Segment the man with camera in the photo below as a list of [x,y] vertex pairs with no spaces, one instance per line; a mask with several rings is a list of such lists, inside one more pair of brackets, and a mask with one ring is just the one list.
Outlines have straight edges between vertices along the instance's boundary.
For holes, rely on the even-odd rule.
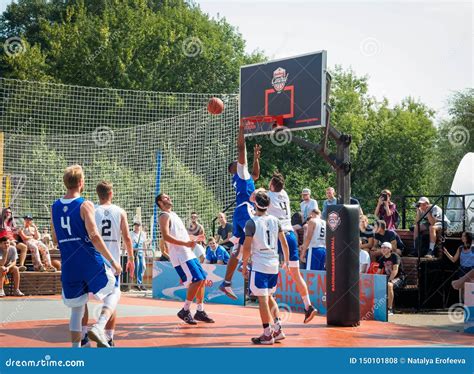
[[396,208],[396,204],[391,201],[391,192],[387,189],[383,189],[378,200],[374,215],[378,217],[378,219],[385,221],[387,230],[393,231],[397,228],[397,224],[399,217],[398,212]]

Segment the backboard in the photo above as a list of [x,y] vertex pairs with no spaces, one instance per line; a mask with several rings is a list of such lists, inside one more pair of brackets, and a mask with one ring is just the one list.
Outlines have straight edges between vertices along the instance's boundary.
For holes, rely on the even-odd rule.
[[326,50],[303,55],[250,65],[242,66],[240,72],[240,120],[246,123],[245,134],[251,135],[271,133],[275,126],[284,126],[292,131],[301,130],[325,126],[326,74]]

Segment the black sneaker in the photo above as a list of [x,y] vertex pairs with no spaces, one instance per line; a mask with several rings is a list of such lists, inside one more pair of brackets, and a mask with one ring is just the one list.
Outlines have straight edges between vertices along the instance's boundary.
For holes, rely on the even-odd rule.
[[304,324],[305,324],[309,323],[315,316],[317,312],[317,311],[311,304],[306,311],[305,309],[305,313]]
[[91,346],[90,341],[88,337],[88,336],[87,332],[84,337],[81,341],[81,348],[90,348]]
[[209,323],[215,323],[215,321],[211,318],[209,317],[205,311],[196,311],[195,316],[194,314],[194,319],[198,321]]
[[107,341],[109,342],[108,343],[110,347],[115,347],[114,341],[115,340],[111,339]]
[[192,315],[189,310],[187,311],[186,311],[183,309],[181,309],[177,314],[178,317],[188,324],[192,325],[196,325],[197,323],[194,319]]
[[147,291],[147,289],[144,285],[140,285],[139,288],[141,291]]
[[258,345],[272,345],[276,342],[275,341],[273,337],[273,332],[272,335],[268,335],[263,334],[259,337],[251,338],[252,343]]

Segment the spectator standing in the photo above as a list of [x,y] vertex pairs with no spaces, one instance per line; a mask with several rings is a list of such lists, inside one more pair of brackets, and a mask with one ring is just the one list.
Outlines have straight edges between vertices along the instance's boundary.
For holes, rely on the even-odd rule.
[[16,248],[10,245],[9,244],[8,234],[5,230],[0,231],[0,296],[4,298],[5,294],[3,287],[5,279],[9,273],[13,276],[14,286],[13,296],[24,296],[24,294],[20,291],[19,287],[20,283],[20,273],[18,268],[16,265],[16,261],[18,257],[17,253]]
[[22,240],[25,243],[32,255],[33,262],[35,271],[42,271],[55,272],[56,268],[52,266],[51,260],[48,247],[44,243],[40,241],[40,235],[31,215],[27,215],[23,217],[24,221],[24,225],[19,233]]
[[215,239],[211,237],[208,242],[208,246],[206,249],[206,256],[205,263],[210,264],[227,264],[230,256],[226,250],[222,245],[218,245]]
[[337,204],[337,199],[335,195],[335,189],[332,187],[328,187],[326,190],[326,195],[327,199],[323,201],[323,209],[322,214],[321,216],[323,220],[327,220],[327,209],[329,205],[333,205]]
[[[430,204],[429,198],[421,197],[417,203],[417,210],[414,229],[414,240],[417,241],[419,235],[423,234],[425,232],[429,232],[430,241],[428,253],[424,256],[431,259],[434,255],[434,251],[437,238],[444,225],[446,226],[449,224],[449,220],[443,215],[443,211],[439,206]],[[418,232],[418,222],[420,226],[420,232]]]
[[397,227],[399,218],[399,214],[397,210],[396,204],[391,201],[391,191],[385,188],[380,194],[374,214],[380,220],[385,221],[386,225],[386,229],[394,231]]
[[217,243],[222,246],[228,251],[232,250],[233,244],[231,240],[233,229],[233,224],[227,222],[226,214],[222,212],[218,214],[219,227],[217,231]]
[[0,230],[5,230],[11,245],[15,246],[19,254],[19,271],[22,272],[28,270],[24,264],[26,259],[27,251],[27,247],[25,243],[20,242],[19,231],[16,226],[15,221],[11,207],[7,207],[2,210],[0,218]]
[[137,280],[137,284],[136,289],[144,291],[148,289],[143,285],[143,277],[145,273],[146,269],[146,259],[145,252],[147,248],[147,238],[146,234],[142,229],[141,222],[136,219],[133,223],[133,231],[131,231],[131,235],[134,253],[136,258],[135,261],[136,265],[135,272],[135,276]]
[[310,213],[315,209],[318,209],[318,204],[316,200],[311,198],[311,190],[308,188],[304,188],[302,191],[301,195],[302,199],[301,204],[300,202],[301,213],[303,217],[303,222],[306,222],[309,218]]
[[383,255],[378,262],[379,262],[379,274],[386,274],[388,277],[388,314],[393,316],[394,290],[395,289],[404,287],[405,283],[405,276],[400,256],[397,254],[392,252],[392,245],[388,242],[384,242],[381,246],[382,253]]
[[454,263],[460,260],[460,266],[456,274],[456,280],[462,277],[474,269],[474,247],[472,244],[472,235],[468,232],[464,232],[461,237],[463,245],[459,246],[454,255],[451,255],[447,249],[443,247],[443,250],[448,259]]

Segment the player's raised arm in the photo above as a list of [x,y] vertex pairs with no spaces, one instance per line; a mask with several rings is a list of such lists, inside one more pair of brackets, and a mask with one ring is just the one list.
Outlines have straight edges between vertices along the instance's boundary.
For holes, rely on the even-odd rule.
[[135,268],[133,250],[133,245],[131,237],[129,230],[129,226],[128,222],[127,213],[123,210],[121,214],[121,220],[120,225],[122,237],[128,255],[127,259],[126,272],[127,270],[132,278],[133,276]]
[[240,123],[238,137],[237,139],[238,163],[242,165],[247,165],[247,158],[245,140],[244,133],[244,129],[245,127],[243,122]]
[[260,175],[260,163],[259,163],[261,152],[261,145],[257,144],[254,147],[254,157],[253,162],[252,177],[254,181],[258,180]]
[[80,211],[81,217],[84,221],[87,233],[92,243],[96,249],[111,265],[114,269],[116,275],[120,274],[122,270],[121,266],[114,260],[110,252],[106,246],[102,238],[99,234],[96,223],[95,218],[95,209],[93,203],[89,201],[85,201],[81,206]]
[[183,241],[176,238],[170,234],[169,229],[169,215],[165,213],[162,213],[159,218],[159,221],[160,229],[163,239],[166,242],[177,245],[180,245],[192,248],[195,246],[196,242],[191,240],[192,241]]

